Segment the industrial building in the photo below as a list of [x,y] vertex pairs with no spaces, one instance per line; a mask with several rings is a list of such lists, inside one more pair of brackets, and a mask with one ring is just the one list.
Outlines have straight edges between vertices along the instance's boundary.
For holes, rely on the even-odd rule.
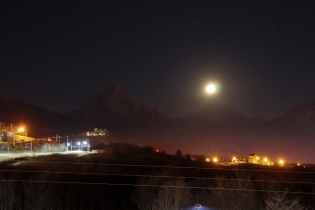
[[250,163],[264,165],[274,165],[274,164],[271,160],[266,157],[263,158],[261,155],[257,154],[249,154],[248,158],[248,162]]

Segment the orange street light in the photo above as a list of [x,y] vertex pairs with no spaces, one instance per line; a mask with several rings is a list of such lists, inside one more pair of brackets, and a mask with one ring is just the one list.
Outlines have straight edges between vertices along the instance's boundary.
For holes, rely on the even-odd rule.
[[281,167],[284,163],[284,162],[281,158],[279,161],[279,165],[281,165]]

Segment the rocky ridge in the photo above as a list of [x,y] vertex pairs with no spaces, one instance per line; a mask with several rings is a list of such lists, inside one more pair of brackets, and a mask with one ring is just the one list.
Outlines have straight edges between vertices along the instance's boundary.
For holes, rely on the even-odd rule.
[[49,111],[20,101],[8,98],[4,94],[0,93],[0,121],[8,123],[30,125],[29,134],[35,136],[43,136],[65,133],[81,133],[95,127],[104,128],[110,131],[110,141],[121,141],[144,146],[148,145],[161,148],[171,153],[180,148],[183,153],[213,155],[220,155],[227,157],[236,155],[245,156],[250,153],[257,153],[271,157],[289,157],[293,160],[298,160],[312,162],[315,158],[313,150],[315,146],[315,100],[304,103],[282,116],[271,121],[266,121],[259,117],[252,118],[247,116],[230,106],[220,104],[207,106],[197,112],[181,118],[171,119],[160,113],[157,109],[147,107],[126,95],[119,86],[112,84],[108,88],[100,91],[97,95],[82,103],[79,109],[68,114],[67,116]]

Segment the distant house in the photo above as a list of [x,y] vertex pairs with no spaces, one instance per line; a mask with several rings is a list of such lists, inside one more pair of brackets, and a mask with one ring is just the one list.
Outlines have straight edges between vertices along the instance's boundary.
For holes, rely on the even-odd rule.
[[94,131],[89,131],[82,134],[82,135],[87,136],[108,136],[109,134],[108,135],[108,130],[104,129],[94,128]]
[[246,158],[241,158],[233,157],[232,159],[232,163],[237,163],[235,164],[243,163],[247,163],[247,162]]
[[257,154],[249,154],[248,158],[248,162],[251,163],[256,164],[267,165],[271,166],[269,165],[274,165],[274,163],[272,161],[265,157],[266,158],[262,158],[261,155]]
[[12,126],[2,122],[0,122],[0,142],[9,142],[13,141],[13,137]]
[[262,159],[261,156],[262,155],[256,154],[249,154],[248,158],[248,162],[250,163],[257,164],[261,164]]

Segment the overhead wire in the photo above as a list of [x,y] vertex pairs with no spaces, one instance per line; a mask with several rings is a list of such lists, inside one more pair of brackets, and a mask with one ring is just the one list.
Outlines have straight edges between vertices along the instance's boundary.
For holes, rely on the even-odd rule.
[[[0,170],[0,171],[15,172],[40,173],[45,173],[68,174],[91,175],[114,176],[130,176],[149,177],[172,178],[195,179],[211,179],[233,181],[240,180],[244,181],[265,182],[277,182],[299,184],[309,184],[311,185],[315,183],[309,182],[280,181],[268,180],[261,180],[239,179],[231,179],[208,177],[187,177],[165,176],[154,175],[136,174],[111,174],[93,173],[87,172],[83,173],[75,172],[66,172],[38,171],[12,170],[7,169],[5,170]],[[273,172],[291,172],[295,173],[297,171],[284,171],[264,170],[242,169],[211,168],[190,167],[168,166],[163,166],[141,165],[126,164],[96,163],[80,163],[66,162],[28,161],[22,161],[25,163],[37,163],[60,164],[87,165],[110,166],[138,167],[154,167],[165,168],[188,169],[194,169],[209,170],[213,169],[218,170],[231,170],[236,171],[240,170],[244,171]],[[149,185],[140,184],[116,183],[108,183],[100,182],[102,183],[84,182],[71,182],[55,181],[23,180],[12,180],[9,179],[5,180],[0,180],[0,181],[19,182],[50,183],[71,184],[102,185],[128,186],[145,187],[177,187],[179,186]],[[315,194],[311,192],[300,192],[286,191],[264,190],[253,189],[227,188],[223,188],[201,187],[184,187],[180,186],[180,188],[200,189],[217,190],[229,190],[249,191],[264,192],[283,193],[308,194]],[[311,174],[315,173],[315,172],[305,172],[303,173]]]
[[277,170],[262,170],[252,169],[228,168],[224,168],[220,167],[214,168],[191,167],[183,166],[168,166],[170,165],[165,166],[147,165],[126,164],[106,163],[86,163],[66,162],[62,162],[42,161],[38,161],[28,160],[23,162],[28,163],[33,163],[31,162],[38,163],[57,164],[63,164],[82,165],[87,165],[106,166],[114,166],[133,167],[139,167],[158,168],[165,168],[184,169],[189,169],[208,170],[217,170],[236,171],[240,171],[259,172],[264,172],[283,173],[289,173],[308,174],[315,174],[315,171],[297,171]]
[[255,182],[259,182],[280,183],[301,184],[315,185],[315,183],[311,182],[305,182],[287,181],[267,180],[262,180],[242,179],[223,178],[219,177],[194,177],[180,176],[160,175],[153,175],[147,174],[149,175],[143,174],[118,174],[110,173],[106,174],[102,173],[81,172],[63,171],[64,172],[56,171],[40,171],[34,170],[36,171],[24,170],[18,170],[6,169],[4,170],[0,169],[0,172],[10,172],[31,173],[36,173],[57,174],[66,174],[85,175],[89,175],[110,176],[116,176],[137,177],[149,177],[162,178],[187,179],[208,180],[214,180],[235,181],[240,181]]
[[302,194],[306,194],[315,195],[315,193],[309,192],[299,192],[287,191],[267,190],[248,189],[238,188],[223,188],[203,187],[184,186],[164,185],[159,185],[139,184],[118,183],[114,183],[94,182],[96,183],[90,182],[76,182],[66,181],[68,182],[62,181],[52,181],[32,180],[22,180],[14,179],[16,180],[8,179],[6,180],[0,180],[0,182],[18,182],[39,183],[43,183],[64,184],[71,184],[92,185],[98,185],[119,186],[124,186],[145,187],[150,187],[167,188],[171,188],[192,189],[213,190],[239,191],[262,192],[277,193],[281,193]]

